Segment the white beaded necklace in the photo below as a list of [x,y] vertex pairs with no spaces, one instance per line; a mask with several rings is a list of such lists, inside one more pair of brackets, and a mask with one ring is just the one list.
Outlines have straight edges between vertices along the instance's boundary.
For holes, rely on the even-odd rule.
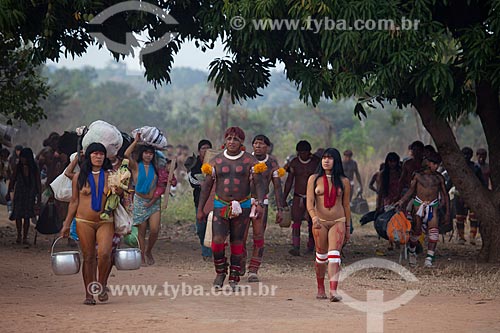
[[91,173],[95,175],[100,174],[101,170],[97,171],[91,171],[93,172]]
[[[261,162],[266,163],[268,160],[269,156],[267,153],[266,156],[264,160],[259,160],[259,162]],[[253,151],[252,154],[253,155],[255,156],[255,154]]]
[[305,161],[300,158],[300,156],[298,156],[299,161],[303,164],[308,164],[311,160],[311,158],[309,158],[309,159]]
[[232,156],[227,153],[227,148],[223,153],[226,158],[230,160],[236,160],[240,158],[242,155],[243,157],[244,151],[241,151],[238,155]]

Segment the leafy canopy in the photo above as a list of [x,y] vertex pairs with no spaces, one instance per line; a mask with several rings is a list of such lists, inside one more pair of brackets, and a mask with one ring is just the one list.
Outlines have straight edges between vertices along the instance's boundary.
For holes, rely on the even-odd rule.
[[[498,34],[500,27],[500,0],[468,0],[454,1],[438,0],[386,1],[364,0],[337,1],[325,0],[282,0],[200,1],[183,0],[171,1],[149,0],[145,1],[166,9],[178,21],[179,25],[168,25],[152,15],[139,12],[125,12],[117,14],[103,24],[102,30],[107,37],[118,42],[125,42],[125,32],[145,33],[149,42],[153,42],[169,31],[178,33],[177,38],[159,51],[143,56],[147,79],[155,84],[169,83],[173,57],[185,41],[194,40],[202,50],[213,47],[214,40],[221,38],[230,56],[212,61],[210,76],[219,95],[219,103],[224,92],[228,92],[233,101],[259,96],[259,90],[269,84],[270,70],[279,62],[284,63],[287,78],[296,84],[302,100],[316,104],[323,98],[332,99],[347,96],[360,96],[369,107],[383,99],[395,100],[399,106],[411,104],[418,95],[427,94],[433,97],[440,114],[454,120],[462,113],[474,109],[474,84],[481,80],[489,81],[498,89],[500,77],[499,46]],[[46,2],[3,0],[0,18],[0,30],[5,32],[6,38],[19,38],[19,45],[28,41],[33,42],[35,64],[58,59],[62,53],[78,57],[94,42],[89,33],[88,21],[104,9],[121,1],[55,0]],[[346,30],[274,29],[268,24],[264,30],[256,30],[251,19],[275,19],[315,19],[344,20],[348,27],[354,25],[356,19],[393,20],[396,24],[388,30]],[[231,19],[236,16],[244,17],[247,24],[242,30],[231,29]],[[404,19],[418,23],[418,30],[402,30]],[[366,113],[360,104],[355,110],[358,115]]]

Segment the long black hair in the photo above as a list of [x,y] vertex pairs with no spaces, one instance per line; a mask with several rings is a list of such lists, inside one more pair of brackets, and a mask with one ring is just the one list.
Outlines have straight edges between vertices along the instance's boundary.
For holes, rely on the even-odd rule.
[[380,192],[383,196],[387,196],[389,192],[390,177],[390,173],[389,162],[391,161],[395,161],[397,162],[396,166],[396,170],[400,175],[401,171],[400,157],[397,153],[393,152],[391,152],[386,155],[385,163],[384,164],[384,168],[382,171],[381,176],[382,180]]
[[[85,152],[84,158],[80,166],[80,171],[78,179],[78,187],[80,190],[84,187],[87,182],[88,175],[92,172],[92,166],[90,154],[97,151],[102,152],[106,155],[107,151],[103,144],[94,142],[90,144],[87,148]],[[108,170],[112,169],[112,165],[109,159],[106,156],[101,169]]]
[[[341,188],[344,192],[344,186],[341,179],[346,177],[343,170],[342,161],[340,153],[337,149],[333,148],[328,148],[322,153],[321,160],[325,157],[333,157],[332,181],[336,188]],[[325,170],[323,169],[322,162],[320,162],[316,171],[317,176],[314,183],[316,187],[317,180],[325,174]]]
[[[16,177],[19,177],[19,175],[22,177],[25,184],[31,185],[34,181],[39,170],[33,155],[33,151],[29,148],[23,148],[20,152],[19,156],[19,160],[16,169]],[[21,162],[21,158],[25,159],[29,169],[29,175],[25,177],[23,170],[23,163]]]

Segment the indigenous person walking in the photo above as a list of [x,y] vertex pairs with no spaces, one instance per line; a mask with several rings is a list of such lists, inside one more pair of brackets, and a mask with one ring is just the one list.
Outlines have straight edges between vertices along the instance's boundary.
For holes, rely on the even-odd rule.
[[[458,191],[455,191],[455,195],[456,223],[459,239],[458,241],[460,245],[464,245],[466,243],[465,236],[465,223],[467,219],[467,215],[469,217],[470,227],[470,245],[476,245],[475,239],[477,235],[477,231],[479,226],[479,222],[475,213],[467,206],[463,197]],[[485,181],[481,167],[477,164],[472,161],[473,154],[473,150],[469,147],[465,147],[461,150],[463,154],[467,164],[484,186],[488,186],[487,182]]]
[[481,169],[483,177],[484,183],[490,190],[492,189],[491,178],[491,172],[490,168],[489,163],[486,162],[487,158],[487,153],[486,149],[482,148],[480,148],[476,150],[477,163]]
[[[104,302],[108,300],[107,287],[107,280],[111,266],[112,243],[114,231],[113,219],[101,220],[100,215],[104,210],[105,203],[108,190],[108,172],[112,167],[111,163],[106,157],[106,149],[101,143],[92,143],[87,147],[83,161],[80,167],[80,172],[76,173],[72,180],[72,196],[60,235],[64,237],[69,237],[71,223],[74,217],[76,221],[76,228],[83,256],[83,263],[82,272],[86,294],[84,305],[96,305],[93,295],[89,292],[89,285],[97,280],[104,290],[98,295],[99,301]],[[96,261],[96,243],[98,242],[97,257]],[[97,269],[99,274],[97,279]]]
[[425,267],[432,267],[434,260],[435,252],[439,236],[439,220],[438,207],[442,198],[445,209],[445,224],[449,223],[450,213],[449,195],[445,187],[445,182],[444,177],[436,171],[441,162],[440,156],[436,153],[429,155],[426,159],[426,166],[422,171],[415,173],[409,189],[406,193],[395,205],[400,208],[408,199],[413,198],[412,214],[413,218],[412,229],[410,233],[409,252],[409,265],[415,267],[417,263],[416,247],[423,228],[427,230],[428,240],[428,249],[426,258],[424,264]]
[[[376,210],[377,214],[383,213],[389,207],[395,204],[400,197],[399,181],[401,174],[401,169],[400,158],[398,154],[394,152],[391,152],[387,154],[383,168],[379,173],[377,177],[377,187],[378,189],[376,203]],[[393,250],[394,246],[393,242],[389,241],[389,250]]]
[[355,175],[359,185],[359,189],[358,193],[361,194],[363,193],[363,187],[361,179],[361,175],[360,175],[357,162],[352,158],[353,154],[352,150],[345,150],[343,154],[343,158],[342,163],[345,175],[349,179],[351,187],[350,200],[352,200],[354,189],[354,177]]
[[266,163],[258,163],[256,158],[249,153],[241,150],[246,135],[240,127],[229,127],[225,133],[225,151],[217,155],[209,163],[202,166],[202,170],[207,176],[203,184],[198,206],[197,221],[205,221],[205,215],[203,208],[210,195],[210,191],[215,182],[215,195],[212,228],[212,249],[216,273],[216,277],[213,284],[216,289],[222,288],[227,272],[227,261],[225,255],[225,242],[229,234],[231,252],[230,265],[229,283],[233,290],[237,289],[242,268],[242,260],[245,247],[243,243],[249,225],[251,206],[251,188],[250,183],[252,179],[255,184],[255,189],[259,203],[256,207],[255,212],[256,217],[262,216],[264,205],[265,184],[261,173],[266,170]]
[[[277,161],[275,157],[267,153],[271,144],[269,138],[262,134],[257,136],[252,140],[253,154],[259,162],[266,164],[267,169],[262,173],[265,183],[265,197],[263,203],[264,210],[263,214],[251,219],[253,235],[253,246],[252,257],[249,264],[248,271],[248,282],[260,282],[257,273],[262,261],[264,249],[264,234],[267,226],[268,210],[268,201],[269,185],[272,181],[274,188],[275,197],[278,210],[276,224],[281,222],[283,207],[282,208],[283,196],[280,177],[285,174],[284,169],[280,169]],[[255,186],[252,186],[253,205],[257,206],[261,203],[256,199],[256,191]],[[246,245],[246,237],[244,242]]]
[[[124,154],[129,161],[128,167],[132,174],[135,185],[135,193],[133,201],[133,224],[138,227],[138,236],[143,265],[153,265],[155,262],[152,254],[152,250],[158,238],[160,227],[160,204],[161,200],[154,201],[152,205],[148,206],[148,202],[153,198],[158,178],[155,166],[155,149],[151,146],[141,145],[138,151],[137,160],[131,158],[132,152],[135,150],[140,139],[140,133],[137,133],[134,141],[127,149]],[[146,230],[149,222],[149,235],[147,249],[145,242]]]
[[314,238],[312,232],[312,221],[306,209],[306,192],[308,177],[315,172],[321,159],[311,153],[311,146],[309,142],[303,140],[298,142],[296,146],[297,156],[290,163],[288,167],[288,176],[285,184],[284,193],[284,201],[281,206],[286,207],[286,199],[294,184],[294,189],[292,205],[292,249],[288,252],[294,256],[300,256],[300,231],[302,220],[306,219],[308,222],[309,239],[307,245],[308,251],[314,251]]
[[400,197],[399,185],[399,181],[401,174],[400,156],[394,152],[389,152],[386,157],[383,170],[378,173],[377,180],[377,187],[378,191],[377,194],[376,209],[377,213],[383,213],[386,206],[390,206],[397,202]]
[[376,187],[374,186],[377,185],[377,180],[379,176],[384,169],[385,163],[381,163],[379,167],[379,170],[373,174],[371,178],[369,183],[368,188],[375,192],[377,194],[379,193],[379,189]]
[[24,148],[20,151],[19,160],[13,172],[12,177],[9,183],[8,190],[5,198],[7,202],[12,200],[10,194],[14,190],[13,207],[13,211],[10,218],[16,220],[17,236],[16,243],[21,244],[21,231],[22,233],[22,243],[27,247],[29,246],[28,235],[30,223],[30,219],[35,217],[39,212],[41,201],[41,184],[40,173],[35,161],[31,148]]
[[[193,189],[193,197],[196,213],[198,209],[201,190],[201,185],[204,178],[201,169],[205,156],[207,150],[212,148],[212,144],[209,140],[203,139],[198,142],[198,155],[195,164],[193,165],[188,173],[188,179],[190,184]],[[204,246],[204,240],[207,226],[206,221],[200,221],[196,218],[196,232],[199,238],[201,247],[201,254],[204,260],[210,260],[212,256],[211,248]]]
[[350,236],[350,222],[351,218],[350,203],[350,192],[351,188],[349,179],[344,175],[340,153],[336,148],[329,148],[324,151],[317,172],[309,177],[307,185],[307,209],[313,221],[313,230],[316,247],[316,258],[315,267],[318,291],[317,299],[327,299],[324,283],[325,272],[328,265],[328,275],[330,286],[330,301],[337,302],[343,299],[337,293],[341,259],[340,252],[344,244],[348,243]]
[[423,158],[424,144],[420,141],[415,141],[410,145],[411,157],[407,159],[403,162],[401,176],[399,182],[401,195],[404,195],[409,188],[412,179],[415,172],[421,171]]

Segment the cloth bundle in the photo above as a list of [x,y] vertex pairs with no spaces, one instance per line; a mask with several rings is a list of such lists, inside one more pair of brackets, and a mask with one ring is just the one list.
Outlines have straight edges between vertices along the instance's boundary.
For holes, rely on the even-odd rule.
[[163,150],[167,148],[167,139],[159,129],[155,127],[143,126],[132,131],[131,135],[134,137],[137,133],[141,133],[141,142],[140,143],[150,145],[156,148],[156,149]]
[[88,130],[82,140],[82,146],[84,151],[91,143],[96,142],[100,143],[104,145],[106,149],[108,158],[116,156],[123,143],[123,138],[121,132],[113,125],[101,120],[97,120],[92,123],[88,128]]

